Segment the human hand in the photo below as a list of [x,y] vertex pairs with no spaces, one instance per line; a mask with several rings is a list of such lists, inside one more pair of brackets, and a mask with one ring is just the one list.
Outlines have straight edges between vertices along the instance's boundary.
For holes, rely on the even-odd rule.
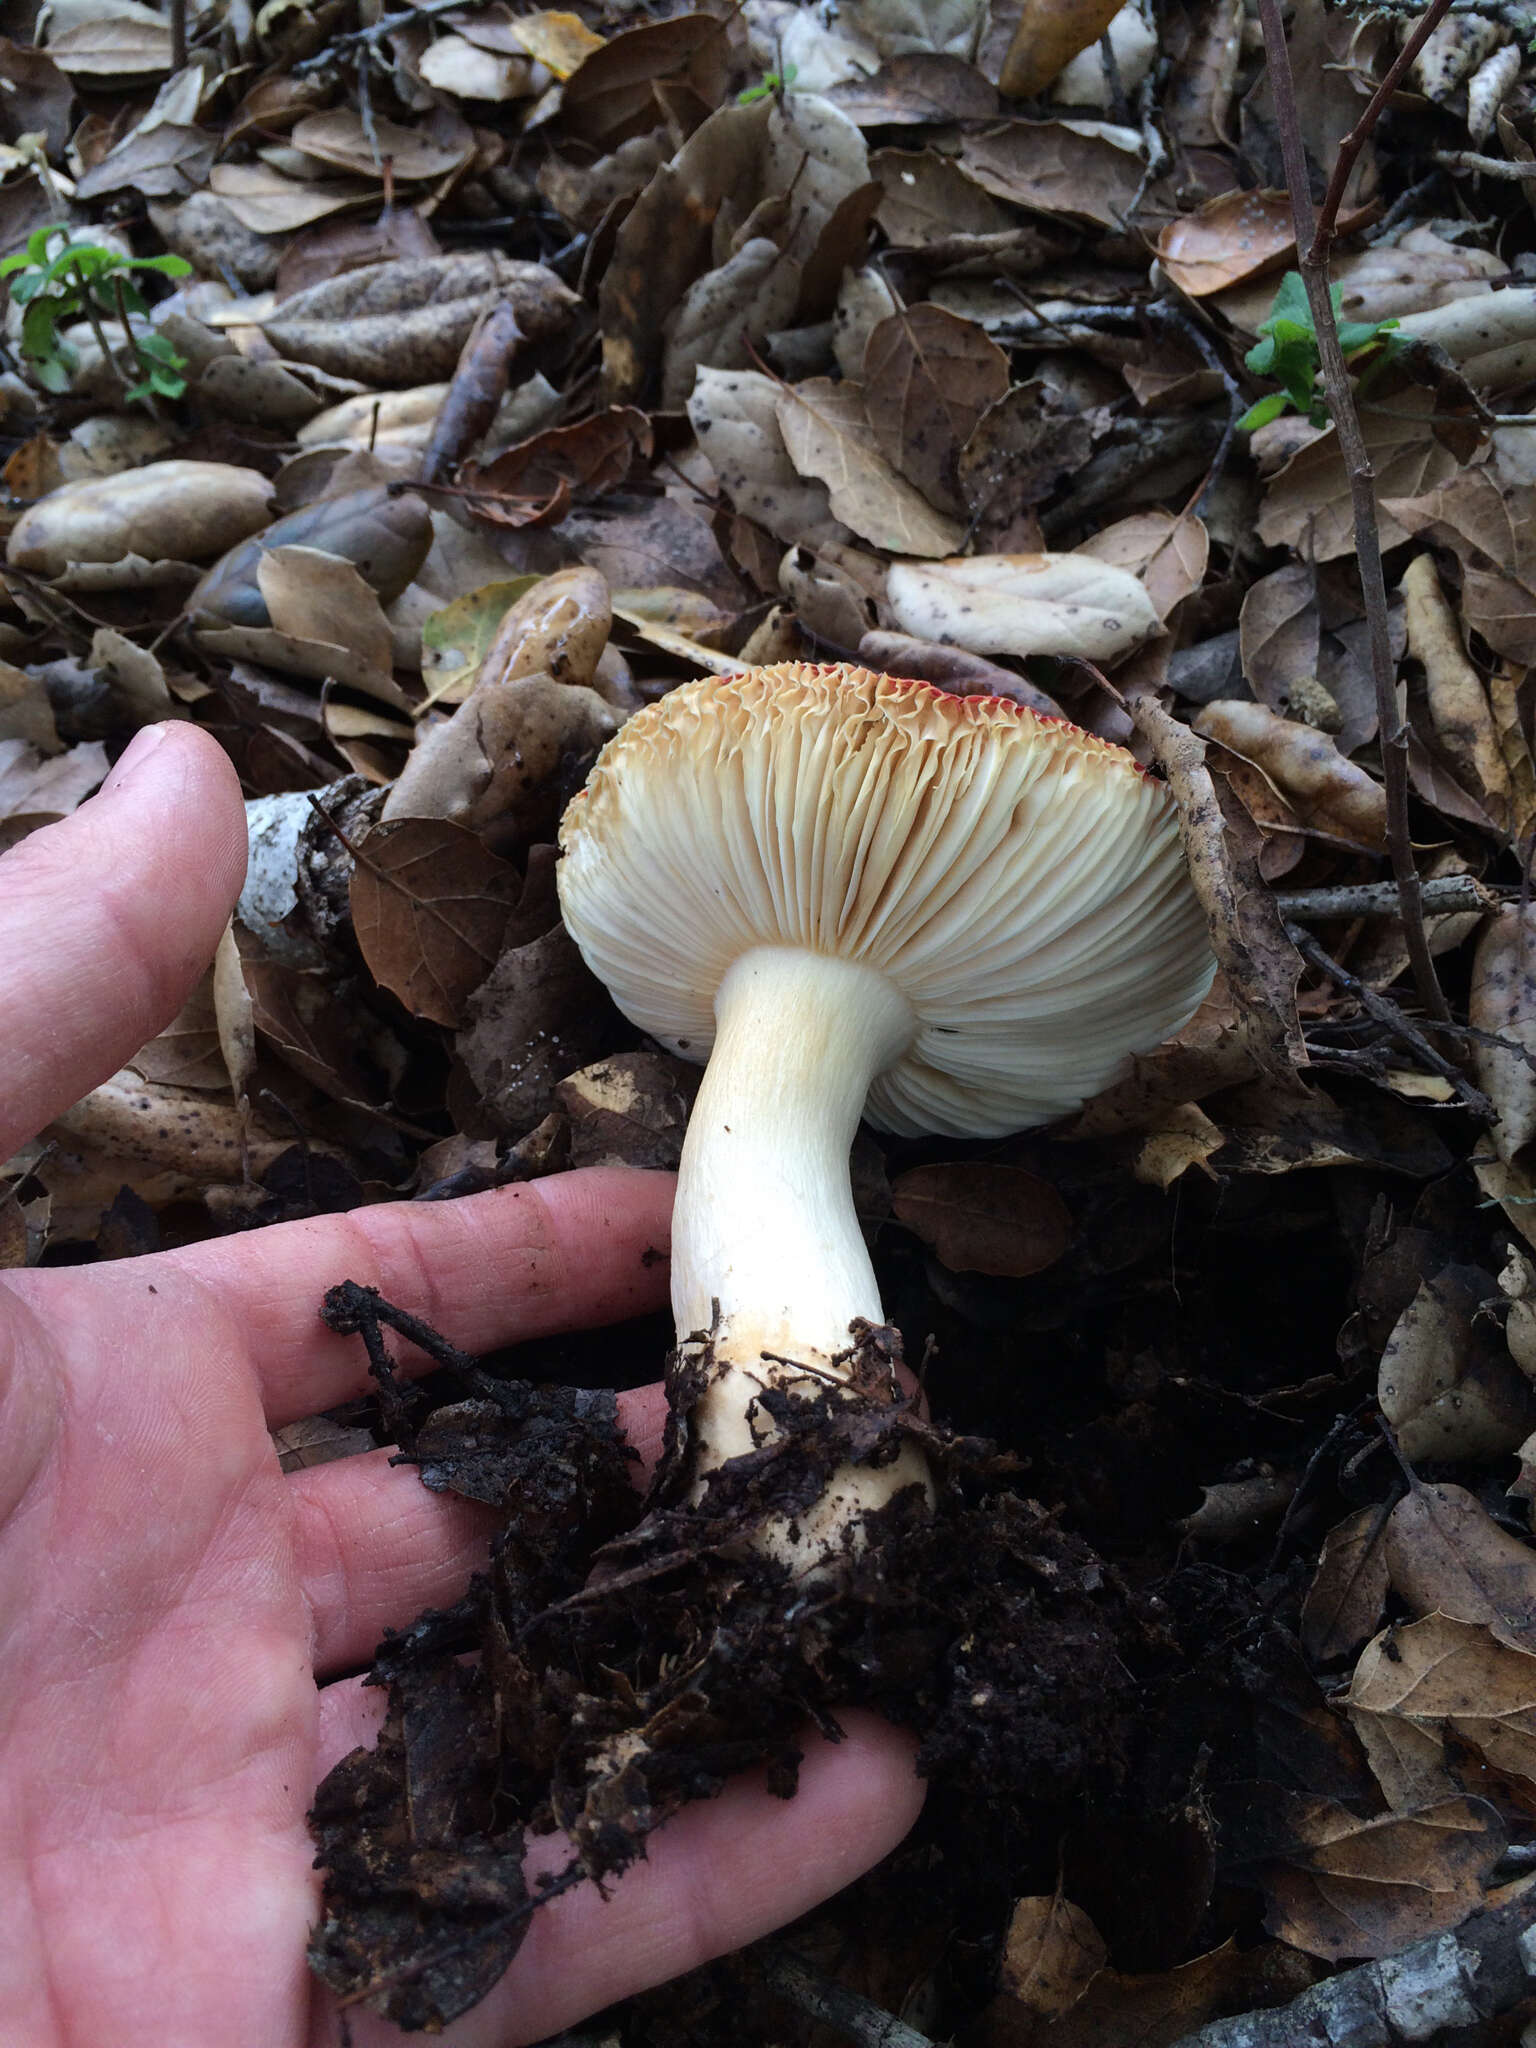
[[[647,1248],[667,1242],[668,1177],[594,1169],[448,1203],[373,1207],[100,1267],[0,1273],[0,2041],[50,2048],[311,2048],[341,2039],[336,2007],[308,1975],[303,1951],[319,1898],[305,1818],[318,1778],[377,1726],[384,1701],[352,1679],[383,1629],[454,1598],[486,1551],[488,1517],[427,1489],[379,1452],[284,1476],[267,1431],[361,1392],[358,1347],[318,1322],[322,1293],[342,1276],[371,1285],[472,1350],[656,1307],[666,1284]],[[0,860],[0,991],[6,1022],[0,1081],[0,1159],[165,1026],[212,952],[244,872],[244,820],[232,768],[211,739],[180,723],[142,734],[97,798]],[[472,2045],[530,2042],[780,1925],[849,1881],[901,1839],[921,1802],[906,1741],[870,1716],[850,1714],[841,1747],[808,1736],[799,1797],[785,1804],[747,1779],[669,1823],[605,1902],[585,1886],[542,1909],[504,1982],[443,2038]],[[653,1389],[620,1398],[622,1419],[643,1456],[658,1448],[664,1404]],[[383,2020],[351,2014],[357,2048],[403,2038]],[[564,1860],[546,1841],[540,1866]]]

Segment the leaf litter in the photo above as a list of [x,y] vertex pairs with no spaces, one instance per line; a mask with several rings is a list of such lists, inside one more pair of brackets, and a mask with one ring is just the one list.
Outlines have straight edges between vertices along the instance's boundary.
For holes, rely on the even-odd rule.
[[[0,613],[0,845],[81,803],[142,723],[191,717],[226,745],[247,789],[258,865],[214,971],[162,1035],[3,1168],[0,1261],[112,1257],[283,1216],[494,1185],[588,1162],[675,1165],[698,1070],[647,1045],[610,1005],[560,926],[551,852],[557,817],[623,719],[688,676],[771,659],[865,659],[963,693],[999,693],[1128,746],[1171,786],[1222,975],[1198,1018],[1062,1128],[978,1146],[859,1137],[856,1204],[935,1423],[898,1411],[940,1466],[941,1514],[890,1528],[808,1650],[760,1569],[688,1531],[680,1450],[642,1504],[613,1429],[612,1391],[663,1371],[654,1328],[480,1365],[438,1345],[439,1373],[405,1388],[379,1359],[373,1400],[280,1447],[291,1459],[395,1441],[431,1484],[495,1505],[502,1532],[465,1598],[380,1647],[385,1733],[326,1781],[314,1818],[328,1873],[316,1968],[412,2027],[464,2010],[505,1968],[527,1922],[523,1838],[564,1827],[574,1881],[617,1875],[673,1810],[755,1761],[787,1792],[801,1715],[870,1700],[918,1730],[931,1797],[910,1843],[790,1937],[820,1987],[864,1998],[861,2040],[896,2012],[962,2044],[1172,2043],[1260,2007],[1277,2048],[1313,2039],[1298,2014],[1512,1902],[1536,1848],[1536,1267],[1536,996],[1528,883],[1536,821],[1536,471],[1530,23],[1500,8],[1444,21],[1350,155],[1343,144],[1412,25],[1408,11],[1298,6],[1291,23],[1298,125],[1319,193],[1338,168],[1332,276],[1378,508],[1408,808],[1396,821],[1349,475],[1293,274],[1308,251],[1285,191],[1281,103],[1254,13],[1231,0],[976,5],[602,9],[192,12],[184,66],[168,21],[136,7],[1,42],[0,261],[10,257],[0,397],[7,545]],[[765,1949],[611,2015],[625,2048],[813,2039]],[[889,1454],[857,1417],[809,1403],[715,1532],[814,1486],[829,1460]],[[37,313],[25,280],[76,245],[111,265],[171,252],[191,265],[96,319]],[[1403,846],[1426,892],[1424,932],[1447,1014],[1426,1006],[1399,900]],[[1466,2039],[1512,2040],[1536,2010],[1523,1979]],[[354,1293],[331,1316],[368,1333],[393,1312]]]

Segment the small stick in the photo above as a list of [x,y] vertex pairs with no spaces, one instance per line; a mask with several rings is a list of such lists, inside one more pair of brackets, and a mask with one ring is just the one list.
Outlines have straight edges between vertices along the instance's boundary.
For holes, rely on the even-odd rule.
[[[1374,488],[1374,473],[1363,435],[1333,311],[1327,257],[1343,183],[1331,187],[1323,212],[1315,216],[1280,0],[1258,0],[1273,98],[1304,281],[1316,335],[1324,390],[1350,484],[1358,569],[1367,620],[1388,814],[1388,841],[1410,963],[1420,1002],[1432,1018],[1448,1022],[1450,1013],[1440,986],[1424,929],[1420,878],[1414,861],[1408,809],[1407,722],[1395,675]],[[1349,137],[1357,156],[1385,102],[1379,91]],[[1451,0],[1435,0],[1404,52],[1415,51],[1445,12]],[[1400,63],[1387,76],[1400,76]]]
[[832,2028],[863,2048],[935,2048],[931,2039],[859,1993],[822,1976],[791,1951],[776,1944],[761,1943],[750,1951],[747,1958],[771,1990],[808,2016]]
[[1536,178],[1536,162],[1516,161],[1491,157],[1474,151],[1432,151],[1432,161],[1448,171],[1484,175],[1494,179],[1512,181]]
[[1286,935],[1306,960],[1359,1002],[1364,1012],[1416,1055],[1428,1070],[1448,1081],[1464,1105],[1489,1124],[1499,1121],[1493,1103],[1467,1079],[1453,1062],[1443,1056],[1391,999],[1375,991],[1330,957],[1301,925],[1286,922]]
[[[1274,893],[1276,905],[1282,917],[1305,924],[1334,918],[1400,915],[1401,902],[1395,882],[1380,882]],[[1485,913],[1497,907],[1499,898],[1471,875],[1452,875],[1425,881],[1421,888],[1422,907],[1428,913],[1465,912]]]

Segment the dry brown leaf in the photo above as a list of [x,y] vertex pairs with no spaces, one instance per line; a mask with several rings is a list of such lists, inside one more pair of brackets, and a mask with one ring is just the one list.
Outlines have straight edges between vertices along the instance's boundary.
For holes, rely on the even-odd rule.
[[1424,553],[1410,563],[1401,580],[1408,650],[1423,666],[1426,698],[1434,741],[1460,783],[1500,827],[1507,827],[1512,799],[1509,773],[1482,678],[1466,654],[1451,606],[1444,596],[1432,557]]
[[1098,42],[1119,10],[1119,0],[1024,0],[999,74],[999,90],[1012,97],[1033,99],[1044,93],[1074,56]]
[[1077,2004],[1042,2032],[1037,2018],[1001,1995],[983,2014],[976,2036],[977,2048],[1091,2048],[1172,2048],[1221,2016],[1289,2002],[1311,1983],[1314,1970],[1296,1950],[1274,1942],[1241,1948],[1231,1939],[1218,1948],[1171,1969],[1136,1975],[1101,1969]]
[[506,299],[511,304],[520,333],[534,342],[552,335],[571,317],[578,300],[553,273],[540,265],[482,252],[418,259],[406,258],[360,267],[284,298],[259,324],[284,357],[372,385],[413,385],[451,377],[463,346],[481,313]]
[[822,539],[847,538],[846,530],[832,515],[827,487],[819,479],[802,477],[789,455],[777,417],[781,386],[773,379],[757,372],[715,370],[700,368],[687,410],[696,435],[727,496],[740,514],[757,522],[781,541],[813,544]]
[[433,520],[419,498],[408,495],[393,496],[386,486],[374,485],[319,500],[267,526],[224,556],[197,585],[187,602],[188,616],[197,622],[209,621],[256,628],[272,624],[257,574],[265,553],[289,547],[317,551],[352,563],[384,604],[392,602],[402,594],[426,560],[433,543]]
[[[1382,546],[1385,550],[1399,544],[1411,529],[1397,517],[1398,501],[1417,497],[1451,482],[1476,443],[1476,431],[1458,426],[1455,445],[1446,445],[1427,416],[1432,408],[1431,395],[1416,386],[1394,395],[1378,395],[1363,413],[1362,431],[1376,477]],[[1258,516],[1257,533],[1266,546],[1289,545],[1323,563],[1354,552],[1353,518],[1348,479],[1331,427],[1295,454],[1269,483]]]
[[893,1214],[917,1234],[950,1270],[1019,1278],[1043,1271],[1062,1257],[1072,1241],[1073,1225],[1069,1209],[1049,1182],[1019,1168],[976,1162],[940,1162],[908,1170],[890,1184]]
[[[588,50],[567,77],[562,106],[570,130],[584,141],[612,151],[628,138],[650,133],[664,117],[666,88],[690,90],[704,106],[719,105],[729,51],[723,23],[704,12],[641,24],[617,34],[600,47]],[[563,59],[574,53],[575,39],[569,30],[554,51]],[[525,46],[543,62],[543,49]]]
[[1175,607],[1202,586],[1209,558],[1209,537],[1203,522],[1192,514],[1154,510],[1132,513],[1081,544],[1076,552],[1124,569],[1139,577],[1160,620],[1166,623]]
[[1269,1933],[1327,1961],[1391,1956],[1416,1941],[1458,1924],[1481,1904],[1486,1881],[1506,1848],[1506,1832],[1494,1808],[1485,1800],[1462,1797],[1446,1799],[1419,1810],[1363,1819],[1330,1800],[1282,1794],[1268,1787],[1289,1824],[1287,1860],[1261,1865],[1259,1875],[1270,1904],[1264,1923]]
[[[592,1061],[604,1048],[610,1027],[601,1005],[594,1001],[594,982],[570,936],[559,923],[542,934],[506,946],[491,973],[466,1003],[466,1023],[455,1041],[465,1085],[451,1094],[461,1125],[483,1135],[518,1138],[558,1107],[556,1090],[574,1062]],[[523,919],[521,903],[513,921]]]
[[1472,1047],[1474,1069],[1480,1088],[1493,1101],[1499,1117],[1490,1134],[1501,1159],[1509,1164],[1536,1134],[1536,1073],[1523,1055],[1536,1055],[1536,907],[1509,904],[1490,914],[1475,951],[1468,1015],[1474,1027],[1510,1041],[1513,1050],[1478,1042]]
[[934,150],[912,151],[889,149],[873,152],[868,167],[884,193],[876,214],[877,221],[895,247],[918,247],[951,240],[955,236],[1000,236],[1016,229],[1016,216],[971,179],[949,157]]
[[502,524],[520,526],[563,513],[575,492],[596,496],[621,484],[638,461],[651,455],[653,438],[649,419],[633,407],[611,407],[573,425],[549,428],[507,450],[485,465],[471,462],[464,467],[459,480],[473,496],[474,509]]
[[687,1122],[700,1079],[698,1067],[664,1054],[637,1052],[620,1054],[570,1075],[554,1092],[571,1121],[571,1165],[576,1166],[622,1165],[675,1171]]
[[887,577],[887,597],[900,627],[917,638],[952,644],[978,654],[1070,654],[1105,662],[1128,652],[1159,630],[1156,610],[1137,576],[1082,553],[960,556],[943,562],[893,562]]
[[1143,178],[1142,144],[1135,131],[1092,120],[1037,122],[1017,120],[966,135],[957,156],[960,168],[976,183],[999,198],[1036,211],[1088,220],[1112,229],[1124,224],[1137,197]]
[[1357,1666],[1345,1701],[1352,1714],[1401,1719],[1432,1738],[1446,1730],[1500,1770],[1536,1783],[1536,1656],[1498,1641],[1486,1626],[1435,1613],[1409,1625],[1389,1629],[1367,1646]]
[[1239,625],[1242,674],[1249,680],[1258,699],[1276,713],[1295,712],[1294,698],[1317,678],[1320,626],[1315,565],[1304,560],[1287,563],[1251,584],[1244,596]]
[[1009,1923],[999,1975],[999,1991],[1024,2012],[1046,2023],[1060,2018],[1076,2004],[1108,1961],[1108,1949],[1088,1915],[1057,1892],[1054,1896],[1030,1896],[1016,1902]]
[[1462,611],[1467,622],[1499,653],[1526,666],[1536,662],[1536,490],[1526,485],[1505,485],[1491,465],[1458,471],[1439,488],[1411,498],[1382,487],[1384,506],[1398,531],[1405,530],[1453,550],[1463,567]]
[[[286,545],[266,548],[256,566],[257,585],[275,631],[296,640],[343,646],[350,657],[344,679],[375,697],[404,709],[406,701],[391,677],[394,643],[377,594],[350,560],[311,546]],[[338,673],[327,666],[325,674]]]
[[1389,1581],[1386,1544],[1387,1517],[1382,1508],[1373,1506],[1357,1511],[1334,1526],[1325,1537],[1318,1566],[1301,1611],[1301,1642],[1313,1664],[1330,1664],[1355,1654],[1379,1626],[1384,1610]]
[[230,1077],[222,1055],[210,972],[201,978],[172,1022],[133,1057],[126,1065],[145,1080],[188,1089],[222,1092],[230,1087]]
[[208,174],[208,189],[244,228],[261,235],[286,234],[348,208],[377,203],[377,183],[351,180],[304,183],[289,178],[261,163],[215,163]]
[[1155,251],[1173,283],[1190,298],[1204,297],[1255,276],[1268,274],[1295,255],[1295,229],[1288,195],[1282,191],[1261,189],[1220,193],[1193,213],[1167,222],[1157,238]]
[[[27,818],[38,824],[72,812],[103,779],[108,767],[105,748],[98,742],[82,743],[47,757],[25,739],[0,739],[0,824]],[[8,833],[4,843],[12,843],[14,835]]]
[[958,516],[964,509],[957,483],[959,455],[984,412],[1004,396],[1009,388],[1008,358],[979,326],[930,303],[917,303],[876,325],[866,345],[863,368],[863,398],[869,427],[883,456],[938,509]]
[[485,849],[476,834],[450,821],[406,818],[378,825],[359,846],[349,894],[358,945],[375,980],[392,991],[412,1013],[449,1027],[458,1025],[467,1000],[495,966],[517,885],[515,869]]
[[1500,1528],[1473,1494],[1453,1484],[1420,1485],[1398,1502],[1387,1525],[1385,1554],[1393,1589],[1416,1618],[1436,1611],[1458,1620],[1485,1624],[1499,1641],[1513,1648],[1536,1652],[1536,1553],[1529,1544]]
[[791,461],[802,476],[814,476],[826,484],[832,513],[866,541],[895,552],[930,557],[953,555],[965,539],[962,525],[943,516],[872,447],[862,392],[856,384],[819,377],[781,390],[774,412]]
[[1524,842],[1536,829],[1536,761],[1526,738],[1520,712],[1519,695],[1525,672],[1519,666],[1502,661],[1487,681],[1491,713],[1510,784],[1510,811],[1509,828],[1516,839]]
[[1362,768],[1341,756],[1330,735],[1294,720],[1281,718],[1264,705],[1236,700],[1218,700],[1205,706],[1192,722],[1195,732],[1216,740],[1264,772],[1294,808],[1309,830],[1336,841],[1374,851],[1386,845],[1386,799],[1382,787]]
[[249,1003],[251,1028],[282,1061],[322,1093],[342,1103],[369,1109],[385,1097],[379,1078],[397,1082],[404,1067],[403,1049],[387,1026],[341,998],[328,975],[263,956],[247,937],[243,942],[249,955],[240,961]]
[[[1204,741],[1147,694],[1135,695],[1131,715],[1178,799],[1181,831],[1194,887],[1207,916],[1213,948],[1230,998],[1239,1006],[1246,1053],[1265,1069],[1287,1074],[1307,1061],[1295,997],[1302,962],[1285,934],[1272,894],[1259,880],[1251,822],[1244,840],[1241,818],[1224,813],[1221,795],[1209,769]],[[1219,1036],[1237,1037],[1237,1029]]]
[[10,565],[55,578],[77,563],[116,565],[133,555],[153,561],[200,562],[224,551],[265,525],[270,514],[271,489],[259,472],[227,464],[174,460],[64,485],[24,513],[11,532],[6,555]]
[[366,126],[359,112],[343,106],[304,116],[291,130],[292,144],[306,154],[337,169],[365,177],[382,179],[386,162],[392,178],[407,183],[442,178],[462,168],[474,155],[475,141],[466,124],[459,122],[449,142],[419,126],[406,127],[376,114]]
[[1489,1279],[1476,1268],[1449,1265],[1421,1285],[1392,1330],[1379,1364],[1378,1399],[1384,1418],[1394,1427],[1399,1447],[1408,1460],[1497,1458],[1513,1450],[1536,1425],[1536,1391],[1514,1365],[1478,1311],[1494,1290]]
[[60,71],[98,84],[144,79],[171,71],[173,50],[169,26],[135,17],[108,15],[98,20],[84,21],[50,38],[47,56]]

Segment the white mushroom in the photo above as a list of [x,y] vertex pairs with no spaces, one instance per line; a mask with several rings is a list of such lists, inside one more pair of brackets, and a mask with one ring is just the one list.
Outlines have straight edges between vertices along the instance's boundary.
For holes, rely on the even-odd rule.
[[[983,1137],[1042,1123],[1078,1107],[1191,1017],[1214,975],[1203,918],[1188,881],[1171,797],[1122,750],[1000,698],[963,698],[854,667],[787,664],[682,686],[634,717],[609,744],[563,822],[559,889],[568,929],[624,1013],[673,1052],[708,1065],[683,1149],[673,1236],[673,1302],[680,1348],[709,1365],[709,1381],[691,1416],[701,1475],[761,1443],[772,1428],[758,1401],[766,1386],[804,1394],[848,1378],[856,1322],[882,1323],[881,1299],[851,1198],[848,1152],[861,1113],[885,1132]],[[843,1467],[813,1514],[761,1538],[793,1571],[812,1567],[905,1485],[927,1484],[922,1459],[911,1449],[885,1468]]]

